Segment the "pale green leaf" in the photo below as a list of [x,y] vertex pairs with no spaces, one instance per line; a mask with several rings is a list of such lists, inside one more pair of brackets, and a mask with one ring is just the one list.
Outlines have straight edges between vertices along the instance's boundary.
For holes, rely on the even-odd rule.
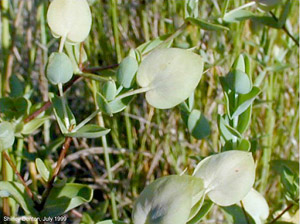
[[10,123],[5,121],[0,123],[0,152],[11,147],[14,143],[15,139],[14,132],[14,127]]
[[124,58],[122,62],[121,62],[117,71],[117,79],[119,84],[126,88],[130,88],[133,83],[133,80],[138,69],[138,63],[135,57],[127,56],[128,57]]
[[32,133],[45,123],[49,118],[50,117],[39,117],[41,118],[36,118],[27,123],[25,123],[21,132],[22,134],[27,135],[31,134]]
[[71,61],[68,56],[64,53],[60,53],[54,52],[49,57],[46,71],[46,75],[49,81],[54,85],[61,83],[63,84],[67,82],[72,78],[73,74],[73,66]]
[[50,217],[61,215],[78,206],[84,203],[91,201],[93,196],[93,190],[87,185],[71,183],[67,183],[62,187],[54,187],[51,191],[49,197],[48,197],[43,210],[41,212],[41,216],[52,216]]
[[22,208],[26,214],[30,214],[31,216],[35,216],[37,215],[37,211],[34,208],[34,204],[32,200],[27,194],[23,185],[19,183],[11,181],[0,181],[0,191],[4,191],[9,193],[9,194]]
[[55,0],[50,3],[47,14],[47,20],[49,25],[52,32],[55,37],[66,37],[70,43],[76,43],[84,41],[90,32],[92,20],[91,12],[87,0]]
[[133,222],[140,224],[181,224],[186,223],[189,217],[190,210],[193,204],[193,194],[198,199],[199,199],[196,195],[203,190],[202,180],[199,178],[194,178],[190,176],[178,176],[173,175],[171,176],[163,177],[158,179],[146,187],[141,194],[137,200],[134,207],[133,214]]
[[221,25],[217,24],[210,23],[204,20],[197,18],[187,18],[186,20],[199,27],[204,30],[215,31],[225,30],[229,30],[229,28]]
[[105,135],[110,132],[110,129],[107,129],[94,124],[87,124],[75,132],[64,133],[66,134],[64,135],[70,137],[83,138],[97,138]]
[[255,178],[255,166],[253,158],[250,152],[232,150],[228,151],[207,157],[198,164],[193,174],[194,176],[202,178],[204,182],[204,186],[206,190],[207,195],[213,202],[221,206],[228,206],[236,203],[244,198],[249,191],[253,185]]
[[41,159],[37,158],[35,161],[36,167],[39,173],[43,179],[47,182],[49,180],[50,174],[50,173],[43,161]]
[[[269,215],[269,207],[264,197],[258,192],[254,189],[252,188],[248,193],[243,199],[242,202],[245,210],[254,220],[256,224],[264,224]],[[239,202],[238,204],[241,206]]]
[[169,48],[165,49],[160,49],[154,51],[143,60],[138,70],[137,77],[137,81],[140,86],[148,90],[146,93],[146,99],[149,104],[160,109],[166,109],[171,108],[179,104],[188,98],[196,88],[201,78],[203,70],[203,61],[201,56],[186,50],[174,48]]

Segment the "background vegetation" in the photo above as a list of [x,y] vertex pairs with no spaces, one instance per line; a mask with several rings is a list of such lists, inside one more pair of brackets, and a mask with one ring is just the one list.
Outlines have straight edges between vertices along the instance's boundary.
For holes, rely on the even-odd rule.
[[[246,134],[251,143],[251,150],[257,162],[256,188],[264,195],[270,207],[270,220],[290,205],[285,196],[278,172],[278,160],[299,161],[299,123],[299,75],[299,48],[283,29],[278,29],[265,26],[250,20],[238,23],[226,24],[231,30],[217,31],[205,31],[196,26],[188,26],[183,33],[174,40],[173,46],[181,48],[195,48],[205,59],[205,72],[195,94],[195,107],[203,112],[211,123],[211,135],[203,140],[197,140],[190,136],[181,118],[179,109],[167,110],[155,109],[145,102],[143,95],[138,95],[125,111],[111,117],[104,115],[104,124],[112,130],[107,136],[107,143],[109,147],[111,168],[108,174],[105,164],[101,139],[90,140],[82,139],[73,141],[59,176],[78,183],[87,183],[95,190],[93,201],[68,213],[69,220],[79,221],[82,216],[88,221],[87,211],[91,217],[102,219],[114,216],[126,221],[130,219],[134,200],[148,183],[161,176],[180,173],[187,168],[187,172],[191,172],[196,163],[203,157],[220,151],[221,146],[217,124],[217,115],[224,112],[224,98],[219,78],[227,74],[235,58],[241,53],[247,54],[251,59],[251,74],[253,82],[258,83],[262,91],[254,103],[251,125]],[[108,76],[115,72],[117,65],[127,54],[129,50],[157,37],[175,32],[184,21],[184,1],[168,0],[153,0],[137,1],[133,0],[113,1],[90,0],[94,23],[90,35],[84,44],[89,59],[84,68],[100,76]],[[53,38],[46,23],[46,10],[49,2],[45,0],[10,0],[7,9],[2,4],[1,13],[1,53],[0,57],[1,95],[5,96],[20,89],[29,95],[34,109],[48,101],[48,82],[44,75],[48,55],[58,48],[58,40]],[[36,156],[53,164],[57,160],[62,142],[56,138],[61,135],[54,118],[33,134],[23,139],[19,139],[10,154],[18,162],[22,175],[32,188],[40,188],[35,182],[39,177],[33,164]],[[87,77],[74,82],[67,94],[69,104],[77,119],[82,120],[96,109],[93,97],[93,81]],[[207,21],[218,22],[227,1],[218,0],[199,1],[199,17]],[[299,41],[299,1],[291,1],[292,5],[285,28]],[[215,206],[202,223],[225,223],[223,213]],[[236,8],[248,2],[244,0],[229,1],[228,10]],[[115,197],[118,213],[113,215],[110,198]],[[282,11],[282,6],[274,8],[273,12],[278,18]],[[250,9],[259,14],[270,15],[259,11],[255,6]],[[297,163],[287,162],[293,166],[298,167]],[[291,214],[295,213],[292,207]]]

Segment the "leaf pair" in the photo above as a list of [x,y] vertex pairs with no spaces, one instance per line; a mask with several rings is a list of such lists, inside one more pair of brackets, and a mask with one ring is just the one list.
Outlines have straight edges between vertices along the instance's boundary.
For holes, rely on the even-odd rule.
[[[97,125],[93,124],[85,124],[85,121],[77,126],[76,125],[76,120],[70,108],[66,105],[67,118],[69,121],[71,126],[67,128],[67,125],[64,120],[63,100],[61,97],[53,96],[51,99],[53,106],[53,110],[57,121],[61,131],[64,135],[64,136],[80,138],[97,138],[107,134],[110,130],[110,129],[103,128]],[[70,127],[71,127],[72,127],[70,132],[70,128]]]
[[238,202],[244,198],[250,190],[254,182],[255,176],[255,165],[251,153],[233,150],[208,157],[199,163],[195,169],[193,176],[178,176],[174,175],[160,178],[145,188],[136,202],[133,213],[133,219],[135,224],[166,224],[170,223],[177,224],[182,224],[187,222],[196,223],[196,217],[202,217],[203,210],[201,209],[205,194],[215,203],[221,206],[226,206],[234,204]]

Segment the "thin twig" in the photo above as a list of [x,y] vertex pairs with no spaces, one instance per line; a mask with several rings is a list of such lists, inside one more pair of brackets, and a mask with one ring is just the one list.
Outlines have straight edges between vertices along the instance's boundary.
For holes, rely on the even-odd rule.
[[[43,112],[50,108],[52,103],[51,102],[49,99],[42,107],[35,111],[31,114],[25,119],[24,118],[24,123],[28,123],[29,122],[38,116]],[[118,64],[114,64],[114,65],[104,67],[86,68],[85,68],[81,71],[86,72],[93,72],[106,70],[112,68],[114,68],[118,66]],[[64,85],[63,91],[66,92],[73,84],[82,79],[82,76],[76,75],[75,74],[74,78]]]
[[[282,28],[285,33],[293,40],[295,44],[299,47],[299,43],[295,37],[290,33],[286,27],[286,26],[287,25],[283,24]],[[275,14],[271,11],[269,11],[269,12],[273,18],[274,20],[278,22],[278,19]]]
[[275,223],[278,219],[282,217],[285,213],[291,209],[294,205],[292,202],[288,207],[287,207],[276,217],[272,220],[269,224]]
[[25,188],[25,190],[29,197],[33,199],[33,201],[34,199],[35,201],[34,196],[32,192],[28,186],[27,185],[20,173],[18,171],[16,167],[9,156],[4,150],[2,153],[2,154],[6,160],[12,168],[15,173],[18,177],[22,184]]
[[247,224],[250,224],[250,221],[247,213],[245,209],[242,201],[240,201],[243,212],[246,219]]
[[57,164],[54,170],[51,178],[48,182],[47,187],[44,193],[43,192],[42,202],[36,206],[36,208],[39,212],[40,211],[43,209],[47,199],[53,187],[53,184],[58,174],[61,169],[62,162],[70,146],[71,140],[73,138],[67,137],[65,140],[63,147],[58,160],[57,163]]

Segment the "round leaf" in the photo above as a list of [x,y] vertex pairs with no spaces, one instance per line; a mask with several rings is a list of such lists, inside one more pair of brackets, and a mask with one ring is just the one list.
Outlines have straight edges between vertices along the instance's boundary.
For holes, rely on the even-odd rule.
[[247,74],[240,70],[234,70],[228,74],[225,79],[226,81],[227,86],[233,91],[240,94],[246,94],[250,92],[251,90],[251,82]]
[[132,84],[134,77],[138,69],[138,63],[135,57],[128,56],[127,57],[123,59],[123,60],[120,64],[117,73],[117,79],[119,84],[126,88],[130,88]]
[[76,43],[84,41],[90,32],[92,20],[91,13],[89,6],[86,0],[55,0],[50,3],[47,14],[47,20],[50,28],[52,32],[55,37],[66,37],[67,41],[71,43]]
[[133,214],[133,222],[140,224],[179,224],[186,223],[189,217],[190,211],[192,207],[193,203],[193,195],[196,195],[202,188],[202,180],[188,176],[179,176],[174,175],[170,176],[164,177],[158,179],[149,185],[145,188],[136,202],[134,207]]
[[242,151],[238,151],[232,150],[233,151],[228,151],[215,155],[210,156],[201,161],[197,166],[194,172],[194,176],[202,178],[204,182],[204,186],[207,194],[210,199],[215,203],[221,206],[228,206],[236,203],[244,198],[251,188],[254,182],[255,178],[255,166],[253,158],[251,153],[246,152]]
[[202,139],[206,137],[210,134],[210,127],[208,122],[204,115],[198,110],[194,109],[190,114],[188,118],[188,128],[193,137],[194,137],[198,139]]
[[0,151],[4,150],[8,148],[12,147],[13,144],[15,139],[14,132],[14,127],[8,122],[3,122],[1,123],[0,124]]
[[48,80],[53,84],[56,85],[59,83],[65,83],[69,81],[72,78],[73,74],[73,66],[71,61],[67,55],[63,53],[57,53],[55,52],[50,55],[47,67],[47,71],[46,72]]
[[141,87],[150,89],[146,93],[146,99],[149,104],[160,109],[166,109],[174,107],[189,97],[193,92],[197,86],[201,78],[203,70],[203,61],[200,56],[192,52],[186,50],[174,48],[169,48],[165,49],[159,49],[154,51],[143,60],[137,72],[137,82]]
[[117,91],[115,82],[112,80],[105,82],[103,86],[103,94],[107,101],[111,101],[115,98]]
[[265,223],[264,221],[268,218],[269,214],[269,207],[264,197],[258,192],[254,189],[252,188],[248,193],[244,199],[242,201],[244,207],[247,213],[254,219],[256,224],[260,224]]

